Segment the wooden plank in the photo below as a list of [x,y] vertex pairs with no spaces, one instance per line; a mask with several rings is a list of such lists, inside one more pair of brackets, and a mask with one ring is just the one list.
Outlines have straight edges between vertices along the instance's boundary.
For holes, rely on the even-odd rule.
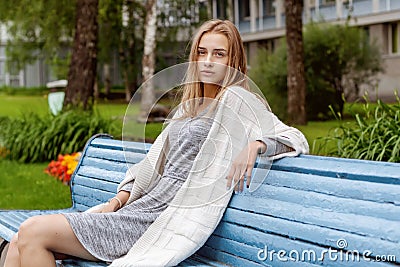
[[89,147],[86,152],[86,156],[97,158],[107,159],[107,160],[120,162],[123,163],[129,163],[133,164],[137,163],[144,158],[145,155],[141,153],[127,152],[116,150],[109,150],[101,148],[91,147]]
[[16,232],[5,225],[1,223],[3,222],[0,221],[0,236],[5,239],[5,240],[10,241],[15,233]]
[[100,180],[95,178],[80,176],[82,175],[77,175],[77,177],[74,181],[73,186],[79,185],[84,187],[88,187],[88,190],[92,189],[90,188],[96,189],[100,189],[115,194],[117,191],[118,183],[106,180]]
[[272,266],[267,264],[262,264],[250,261],[236,256],[228,253],[219,251],[212,248],[206,245],[199,249],[199,250],[196,254],[210,258],[216,260],[220,262],[223,262],[228,265],[231,266],[255,267],[268,266]]
[[356,251],[363,251],[368,250],[372,251],[372,255],[394,255],[400,260],[400,252],[398,248],[400,243],[382,240],[378,237],[363,236],[352,233],[340,231],[315,225],[306,224],[302,222],[289,221],[284,219],[260,215],[232,209],[228,209],[223,217],[222,222],[213,234],[257,247],[260,247],[258,236],[236,235],[232,234],[229,227],[233,224],[239,227],[248,228],[265,233],[277,235],[294,240],[298,240],[324,247],[339,248],[337,244],[338,240],[346,240],[348,250]]
[[140,153],[147,153],[147,152],[150,148],[152,144],[148,143],[141,142],[125,141],[110,139],[104,139],[96,138],[98,139],[94,139],[91,143],[91,146],[100,147],[105,147],[118,150],[123,150],[123,149],[132,151],[136,151]]
[[[73,198],[80,204],[85,204],[88,206],[93,206],[93,203],[100,202],[102,203],[106,201],[110,198],[116,195],[114,194],[116,193],[112,193],[98,189],[92,188],[89,189],[80,185],[76,185],[73,187],[74,193]],[[84,196],[85,198],[81,198],[81,200],[77,200],[80,196]],[[85,203],[85,199],[89,202]]]
[[[359,199],[368,200],[376,202],[385,202],[392,203],[396,205],[400,205],[400,194],[398,194],[400,189],[399,185],[368,182],[342,179],[339,181],[335,178],[310,174],[296,173],[290,173],[282,171],[271,170],[264,181],[265,184],[274,186],[287,187],[307,191],[309,191],[353,199]],[[265,170],[257,169],[257,175],[265,175]]]
[[[370,266],[387,266],[390,264],[384,263],[374,263],[369,259],[365,259],[361,256],[353,258],[352,253],[346,258],[346,251],[340,251],[336,250],[329,253],[328,247],[324,247],[276,235],[261,233],[249,228],[239,227],[233,224],[224,224],[225,231],[230,231],[231,235],[242,236],[245,241],[244,243],[214,235],[207,240],[206,245],[214,249],[214,256],[218,256],[219,253],[227,253],[261,264],[265,264],[275,266],[300,266],[300,263],[315,265],[334,266],[355,266],[359,267]],[[259,244],[255,246],[250,246],[246,239],[250,237]],[[282,254],[278,257],[278,251],[283,250]],[[292,256],[293,260],[290,259]]]
[[213,260],[209,258],[196,254],[194,254],[189,258],[184,261],[185,262],[189,261],[190,259],[191,265],[187,265],[190,266],[207,266],[222,267],[230,266],[228,265],[227,264]]
[[125,177],[125,173],[110,171],[89,166],[81,166],[76,174],[77,175],[88,177],[100,180],[108,181],[109,182],[120,183],[123,179]]
[[400,184],[399,171],[400,167],[398,163],[394,163],[371,161],[365,160],[347,159],[328,157],[305,155],[301,155],[298,157],[286,157],[274,162],[272,169],[281,170],[298,173],[314,174],[324,176],[328,176],[333,178],[370,181],[371,182],[393,184]]
[[107,266],[109,265],[103,262],[96,262],[81,260],[77,260],[69,259],[67,260],[63,260],[62,263],[64,267],[100,267]]
[[104,159],[95,158],[87,156],[83,159],[82,166],[87,166],[96,167],[96,168],[119,172],[124,173],[127,171],[128,167],[129,166],[125,163],[121,162],[117,162]]
[[[253,198],[265,198],[294,203],[300,203],[306,207],[313,207],[322,209],[328,211],[332,211],[370,216],[395,221],[400,221],[400,205],[393,204],[396,200],[385,198],[386,203],[379,203],[346,197],[340,196],[328,195],[324,193],[319,193],[311,191],[305,191],[292,188],[279,186],[275,185],[263,184],[254,192],[250,193],[247,190],[240,194],[234,196],[239,198],[245,196]],[[348,191],[364,191],[364,187],[360,189],[348,186]],[[364,195],[367,193],[360,192],[360,195]],[[397,194],[396,198],[400,198],[400,194]],[[400,192],[400,186],[397,191]],[[335,183],[336,188],[338,183]]]
[[207,264],[205,263],[192,258],[189,258],[177,265],[178,266],[193,266],[202,267],[215,266],[217,265],[213,265]]
[[305,207],[300,204],[291,203],[287,202],[270,199],[251,198],[247,196],[243,196],[239,198],[233,197],[229,205],[237,209],[250,211],[252,212],[299,222],[321,226],[348,232],[356,233],[360,235],[379,237],[384,240],[399,242],[400,238],[400,229],[398,221],[393,221],[361,215],[348,214],[337,212],[321,210],[321,209],[310,207]]

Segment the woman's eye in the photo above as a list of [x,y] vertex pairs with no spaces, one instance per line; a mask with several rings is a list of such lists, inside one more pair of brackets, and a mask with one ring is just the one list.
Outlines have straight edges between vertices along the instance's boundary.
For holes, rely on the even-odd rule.
[[216,52],[216,56],[219,57],[224,57],[225,55],[225,53],[223,52]]
[[206,52],[202,50],[199,50],[198,53],[199,56],[202,56],[206,54]]

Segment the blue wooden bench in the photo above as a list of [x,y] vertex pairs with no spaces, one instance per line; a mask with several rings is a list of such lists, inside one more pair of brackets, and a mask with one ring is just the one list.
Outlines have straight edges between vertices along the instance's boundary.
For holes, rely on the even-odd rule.
[[[234,195],[219,226],[203,247],[194,255],[180,264],[180,266],[323,266],[400,266],[400,164],[301,155],[294,158],[285,158],[274,162],[271,171],[260,188],[252,193],[246,192]],[[34,211],[0,211],[0,237],[9,240],[24,220],[32,215],[54,213],[83,211],[94,205],[105,201],[115,194],[117,185],[123,178],[127,168],[125,152],[131,165],[142,159],[150,144],[129,142],[129,151],[124,151],[123,142],[111,139],[106,136],[96,136],[89,140],[73,178],[71,187],[73,206],[66,210]],[[106,266],[106,263],[94,263],[86,261],[70,260],[63,262],[64,266]],[[257,175],[265,175],[263,164],[257,164]]]

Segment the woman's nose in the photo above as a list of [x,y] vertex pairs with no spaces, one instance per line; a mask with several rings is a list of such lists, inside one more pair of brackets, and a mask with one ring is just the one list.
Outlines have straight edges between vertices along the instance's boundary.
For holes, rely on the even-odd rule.
[[211,65],[213,64],[213,60],[212,55],[210,52],[206,57],[204,63],[206,65]]

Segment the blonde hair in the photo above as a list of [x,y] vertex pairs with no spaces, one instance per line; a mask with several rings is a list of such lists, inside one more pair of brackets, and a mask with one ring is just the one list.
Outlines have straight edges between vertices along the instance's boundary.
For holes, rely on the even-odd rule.
[[233,23],[227,20],[211,20],[204,23],[193,38],[189,56],[189,64],[183,85],[181,89],[182,96],[181,101],[183,108],[183,115],[182,117],[195,116],[198,109],[199,101],[193,101],[196,99],[200,99],[203,95],[203,83],[199,81],[198,65],[193,63],[197,61],[197,54],[200,41],[204,34],[208,33],[223,34],[228,39],[228,65],[227,72],[223,81],[219,87],[219,91],[214,99],[219,100],[226,88],[232,85],[239,85],[248,90],[249,90],[247,79],[247,63],[243,43],[239,32]]

